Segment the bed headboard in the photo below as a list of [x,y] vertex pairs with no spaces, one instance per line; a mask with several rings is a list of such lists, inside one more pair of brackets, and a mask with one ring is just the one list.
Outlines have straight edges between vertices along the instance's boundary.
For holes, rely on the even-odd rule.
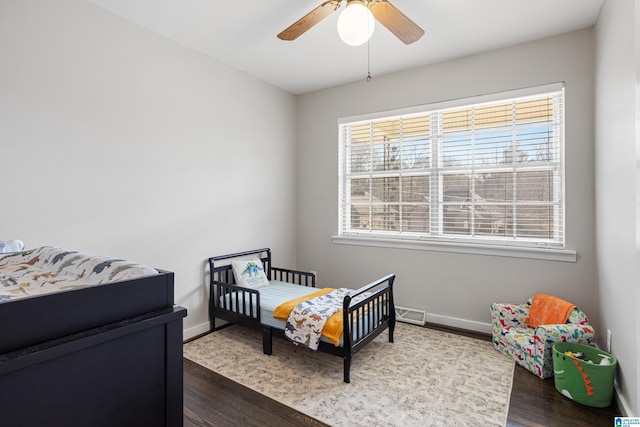
[[253,250],[209,258],[210,276],[210,284],[214,284],[215,282],[219,282],[231,284],[235,284],[235,278],[233,274],[231,263],[232,259],[245,258],[243,259],[254,258],[258,258],[262,261],[264,270],[268,280],[272,280],[271,263],[271,251],[268,247],[261,249]]

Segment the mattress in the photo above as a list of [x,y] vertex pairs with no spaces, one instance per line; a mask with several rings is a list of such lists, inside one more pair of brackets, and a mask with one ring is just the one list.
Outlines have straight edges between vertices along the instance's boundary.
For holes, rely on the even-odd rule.
[[[274,318],[273,314],[276,308],[282,303],[292,299],[302,297],[316,292],[319,288],[308,287],[280,281],[271,280],[268,286],[260,288],[261,323],[267,326],[284,329],[285,325],[285,321]],[[249,305],[256,306],[256,299],[254,294],[250,303],[248,299],[245,303],[246,312],[249,312]],[[232,310],[236,311],[235,304],[235,299],[232,298],[231,303]],[[231,298],[231,294],[227,294],[226,299]]]
[[[271,327],[284,330],[287,322],[273,317],[274,310],[281,304],[289,300],[309,295],[321,289],[310,287],[274,280],[270,280],[268,285],[259,289],[260,297],[261,319],[261,324]],[[252,301],[245,301],[245,309],[247,313],[250,311],[249,305],[256,306],[256,300],[255,295],[252,295]],[[236,312],[235,305],[235,299],[232,298],[231,303],[232,310]],[[321,340],[330,344],[332,342],[322,335]],[[354,339],[357,339],[357,335],[358,327],[351,330],[355,333]],[[230,299],[232,294],[228,294],[220,298],[222,303],[222,298]],[[362,320],[366,321],[370,314],[366,314]],[[229,305],[223,303],[222,305],[228,307]],[[377,313],[377,308],[373,311]],[[342,346],[342,340],[339,345]]]

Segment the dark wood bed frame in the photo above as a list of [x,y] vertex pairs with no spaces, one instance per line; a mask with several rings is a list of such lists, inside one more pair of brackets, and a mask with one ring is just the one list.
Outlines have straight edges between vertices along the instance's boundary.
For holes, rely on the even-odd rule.
[[174,273],[162,271],[157,275],[9,301],[0,303],[0,399],[1,405],[0,424],[10,426],[140,426],[183,426],[182,318],[186,316],[186,309],[174,305]]
[[[284,337],[284,331],[263,324],[261,320],[260,299],[259,290],[240,287],[235,285],[235,280],[230,262],[235,258],[257,257],[261,259],[268,279],[288,282],[303,286],[316,287],[315,274],[309,272],[273,267],[271,261],[271,252],[269,248],[260,249],[209,258],[210,276],[210,289],[209,312],[212,331],[216,331],[216,318],[229,322],[240,324],[262,331],[264,354],[272,355],[272,338],[275,332],[278,336]],[[351,292],[343,300],[343,345],[338,347],[321,340],[318,350],[344,358],[344,382],[349,383],[351,362],[354,355],[385,330],[389,330],[389,342],[393,342],[393,336],[395,325],[395,308],[393,300],[393,283],[396,275],[391,274]],[[357,302],[352,303],[353,298],[370,291],[367,297]],[[226,295],[230,297],[219,298]]]

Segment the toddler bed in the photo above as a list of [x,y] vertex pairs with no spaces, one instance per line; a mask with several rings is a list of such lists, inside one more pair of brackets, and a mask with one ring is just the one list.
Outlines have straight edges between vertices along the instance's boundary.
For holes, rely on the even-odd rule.
[[[263,341],[263,353],[272,355],[272,338],[274,334],[285,337],[287,330],[295,329],[295,321],[283,314],[299,308],[298,302],[308,303],[316,294],[327,291],[316,289],[316,279],[313,273],[281,268],[272,266],[270,248],[265,248],[209,258],[210,276],[210,292],[209,311],[212,331],[216,331],[216,319],[244,325],[262,331]],[[339,296],[339,311],[327,320],[323,335],[330,328],[331,333],[321,337],[317,345],[317,350],[342,357],[344,368],[344,382],[350,383],[351,357],[388,328],[389,342],[393,342],[393,335],[395,324],[395,312],[393,293],[394,274],[390,274],[356,290],[341,289],[324,297]],[[250,282],[255,279],[254,271],[257,267],[264,272],[269,283],[258,286]],[[238,269],[234,272],[233,264],[241,263],[249,278],[238,278]],[[257,261],[258,266],[252,265],[252,260]],[[278,312],[279,318],[274,317],[274,312]]]
[[182,426],[182,318],[187,314],[185,309],[174,305],[174,274],[127,261],[46,246],[27,251],[0,255],[0,401],[12,403],[3,407],[2,424],[17,426],[49,425],[136,426],[144,425],[165,426]]

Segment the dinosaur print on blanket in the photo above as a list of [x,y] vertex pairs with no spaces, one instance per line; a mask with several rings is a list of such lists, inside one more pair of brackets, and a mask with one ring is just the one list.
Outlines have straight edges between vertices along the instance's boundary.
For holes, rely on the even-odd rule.
[[300,344],[305,346],[312,350],[317,350],[320,340],[323,327],[329,317],[342,309],[344,297],[352,290],[345,288],[340,288],[328,293],[299,303],[290,313],[285,328],[285,336],[296,344]]

